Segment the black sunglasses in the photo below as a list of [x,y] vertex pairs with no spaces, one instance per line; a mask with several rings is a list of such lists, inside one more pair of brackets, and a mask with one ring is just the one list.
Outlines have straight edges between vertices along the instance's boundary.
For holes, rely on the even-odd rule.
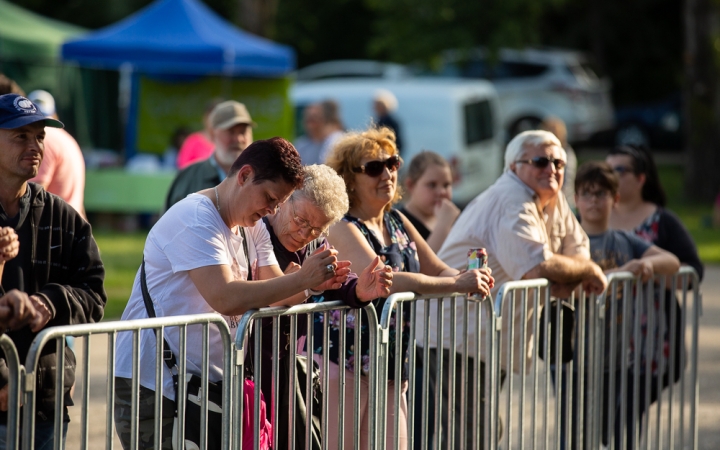
[[543,157],[535,157],[531,159],[525,160],[518,160],[513,162],[518,163],[525,163],[530,164],[538,168],[543,169],[547,167],[552,162],[557,170],[561,170],[565,167],[566,163],[564,160],[550,157],[550,158],[542,156]]
[[352,171],[356,173],[363,173],[371,177],[376,177],[382,174],[386,166],[391,172],[397,171],[401,167],[402,160],[397,154],[383,161],[378,160],[369,162],[362,166],[353,168]]

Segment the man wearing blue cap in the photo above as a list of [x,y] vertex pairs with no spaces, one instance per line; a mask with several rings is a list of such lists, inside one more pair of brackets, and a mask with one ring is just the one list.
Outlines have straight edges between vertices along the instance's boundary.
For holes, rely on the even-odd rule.
[[[0,248],[0,263],[3,267],[0,294],[0,325],[8,326],[6,333],[14,342],[21,360],[25,361],[30,345],[38,332],[45,327],[100,321],[107,300],[103,286],[104,268],[90,226],[73,208],[57,196],[47,193],[41,186],[27,181],[36,175],[43,157],[45,127],[64,127],[61,122],[43,115],[31,101],[17,94],[0,95],[0,229],[11,228],[17,236],[16,251],[10,252]],[[74,383],[75,357],[71,350],[65,346],[64,397],[62,408],[55,404],[56,342],[52,341],[44,349],[37,368],[35,414],[35,448],[52,448],[54,433],[54,417],[57,409],[63,416],[63,443],[69,420],[67,406],[72,405],[70,389]],[[8,370],[4,355],[0,352],[0,450],[5,449],[7,409],[13,406],[8,400]]]

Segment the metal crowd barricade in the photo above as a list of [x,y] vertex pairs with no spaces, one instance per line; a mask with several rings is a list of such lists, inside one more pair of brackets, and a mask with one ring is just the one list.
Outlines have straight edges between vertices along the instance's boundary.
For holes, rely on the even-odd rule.
[[[490,442],[492,449],[495,444],[505,449],[516,448],[560,448],[561,420],[563,405],[551,389],[551,385],[563,386],[565,371],[557,370],[562,364],[550,364],[558,358],[563,359],[563,321],[569,320],[571,315],[568,311],[583,312],[583,308],[577,308],[579,301],[573,294],[563,303],[550,302],[550,283],[544,279],[507,282],[500,287],[495,306],[500,337],[494,349],[501,370],[508,377],[494,393],[498,407],[497,422],[493,425],[504,432],[497,434],[497,442]],[[565,402],[566,408],[573,399],[568,397]],[[539,336],[542,330],[545,337]],[[572,374],[572,361],[569,365]]]
[[[597,345],[601,346],[598,354],[606,359],[597,361],[605,370],[598,370],[596,375],[598,388],[595,399],[595,411],[608,417],[605,426],[594,428],[592,444],[597,446],[601,442],[610,449],[661,448],[697,448],[698,362],[698,343],[699,317],[703,314],[698,274],[691,267],[682,267],[673,277],[657,276],[644,283],[629,273],[614,273],[609,276],[609,288],[596,300],[597,315],[604,318],[605,327],[599,322]],[[602,402],[615,397],[615,406],[604,411]],[[605,379],[600,383],[600,371]],[[686,345],[689,337],[690,349]]]
[[[223,365],[224,373],[232,374],[232,343],[228,326],[222,316],[215,314],[204,314],[125,321],[118,321],[47,328],[39,333],[31,345],[25,364],[27,372],[25,376],[23,409],[22,448],[26,450],[34,448],[35,413],[37,365],[44,347],[54,341],[57,349],[57,367],[65,367],[65,349],[67,336],[85,337],[84,353],[81,359],[82,387],[80,406],[81,412],[80,449],[89,448],[88,431],[90,427],[89,404],[89,367],[90,363],[89,342],[91,336],[104,334],[108,336],[107,358],[106,413],[104,418],[106,430],[105,449],[112,449],[114,444],[113,421],[115,383],[114,378],[116,343],[118,332],[132,332],[132,368],[132,401],[131,446],[133,450],[138,448],[138,419],[140,383],[140,365],[138,356],[140,349],[140,333],[155,330],[156,359],[154,367],[156,387],[163,385],[163,339],[167,328],[178,327],[180,337],[178,361],[179,375],[178,398],[186,399],[187,333],[189,325],[202,327],[202,347],[201,376],[204,381],[208,379],[209,328],[216,326],[222,340],[224,358]],[[63,417],[64,395],[64,370],[58,370],[55,382],[54,449],[63,448],[61,430]],[[155,393],[154,448],[161,448],[162,388],[156,388]],[[232,407],[223,407],[222,449],[230,449],[232,444],[231,422],[232,418]],[[206,439],[208,402],[207,385],[203,383],[201,393],[201,439]],[[184,436],[185,401],[178,402],[178,435]],[[223,387],[223,405],[231,405],[232,383],[224,382]]]
[[19,444],[19,413],[21,405],[20,390],[20,384],[23,377],[24,368],[20,364],[17,350],[13,342],[8,336],[4,334],[0,336],[0,348],[4,353],[5,360],[7,364],[8,373],[7,420],[6,426],[7,434],[5,437],[6,448],[10,450],[17,449]]
[[[393,406],[394,422],[387,425],[386,410],[380,406],[379,431],[382,437],[389,425],[393,427],[395,440],[389,448],[399,448],[399,414],[402,393],[396,382],[393,398],[387,399],[389,355],[394,350],[394,374],[397,382],[406,367],[408,379],[408,449],[462,449],[495,448],[493,443],[488,448],[486,443],[494,442],[498,430],[494,426],[497,404],[492,393],[497,389],[499,372],[492,350],[497,341],[496,323],[491,298],[484,299],[457,293],[426,295],[421,296],[407,292],[390,295],[383,309],[380,325],[381,332],[379,389],[381,405]],[[402,353],[403,326],[395,326],[409,321],[409,344],[407,364]]]
[[[313,449],[311,416],[320,414],[321,442],[322,448],[329,448],[327,444],[329,432],[338,433],[340,448],[346,448],[342,438],[350,432],[354,438],[353,448],[359,449],[361,436],[359,414],[361,396],[368,396],[368,424],[369,448],[384,448],[375,441],[377,437],[375,418],[378,410],[377,379],[378,319],[372,304],[362,309],[350,308],[340,301],[300,304],[289,308],[273,307],[249,311],[240,319],[235,342],[236,351],[234,373],[236,384],[240,385],[246,376],[245,366],[250,365],[255,384],[253,420],[254,428],[254,448],[258,448],[261,390],[260,385],[264,377],[264,371],[271,370],[272,385],[270,398],[265,396],[273,429],[273,443],[279,443],[279,439],[288,439],[287,448]],[[320,370],[322,400],[321,411],[314,413],[311,399],[314,393],[313,376],[307,376],[304,388],[305,405],[297,405],[298,400],[294,389],[282,389],[281,382],[293,387],[296,376],[295,355],[304,351],[298,345],[298,335],[307,329],[304,346],[308,360],[308,373],[312,370],[312,360],[316,348],[314,326],[316,319],[322,322],[322,359]],[[349,316],[355,329],[360,329],[366,319],[370,340],[370,358],[367,378],[369,385],[368,392],[361,392],[361,365],[358,357],[355,366],[353,399],[345,398],[345,351],[349,345],[353,345],[357,355],[361,347],[360,333],[355,333],[355,340],[351,343],[345,342]],[[329,369],[330,327],[337,326],[339,341],[331,344],[338,348],[339,362],[338,398],[331,398],[322,394],[330,392]],[[242,389],[236,389],[234,406],[236,413],[233,428],[239,436],[237,442],[243,442],[243,428],[238,422],[243,410],[243,400]],[[297,445],[296,438],[298,424],[294,416],[299,409],[305,409],[305,442]],[[340,415],[337,429],[329,429],[328,404],[336,401]],[[282,399],[277,394],[283,391],[287,392],[289,409],[286,417],[281,418],[279,414],[287,412],[278,407]],[[351,404],[352,408],[354,430],[347,430],[342,419]],[[287,435],[279,435],[279,424],[287,420]],[[271,339],[271,353],[264,350],[266,339]],[[282,372],[282,364],[287,364],[287,378]],[[281,354],[280,349],[285,349],[287,354]],[[268,326],[271,330],[269,335],[265,330]],[[263,360],[271,366],[264,367]],[[361,311],[367,316],[364,320]]]

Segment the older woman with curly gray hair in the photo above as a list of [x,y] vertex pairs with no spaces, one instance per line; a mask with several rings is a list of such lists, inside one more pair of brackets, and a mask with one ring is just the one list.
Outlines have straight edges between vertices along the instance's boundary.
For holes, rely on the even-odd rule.
[[[341,219],[350,207],[344,180],[331,168],[324,165],[304,166],[306,176],[302,188],[296,190],[285,203],[281,204],[277,212],[264,218],[280,268],[288,274],[299,270],[306,258],[329,247],[325,236],[329,227]],[[391,267],[384,265],[377,256],[358,275],[350,273],[346,282],[338,289],[322,292],[308,290],[309,301],[314,302],[341,300],[352,307],[364,307],[372,300],[389,295],[393,275]],[[272,320],[267,318],[263,328],[263,370],[260,376],[262,389],[267,400],[271,398],[273,374],[271,370],[272,344]],[[280,399],[288,398],[287,387],[292,385],[287,378],[288,366],[295,358],[285,358],[288,346],[281,342],[280,361],[281,373],[286,373],[284,380],[281,376],[280,391],[275,398]],[[286,408],[279,408],[280,420],[275,426],[279,427],[278,436],[288,436]],[[295,441],[298,447],[306,447],[304,420],[296,429]],[[305,335],[307,328],[305,316],[298,318],[297,335]],[[290,321],[283,317],[280,324],[282,336],[289,335]],[[276,448],[285,448],[288,439],[283,438]],[[337,398],[336,393],[324,393],[329,398]],[[330,386],[331,391],[336,391],[338,387]],[[338,267],[346,262],[338,261]],[[296,410],[295,417],[302,413]]]

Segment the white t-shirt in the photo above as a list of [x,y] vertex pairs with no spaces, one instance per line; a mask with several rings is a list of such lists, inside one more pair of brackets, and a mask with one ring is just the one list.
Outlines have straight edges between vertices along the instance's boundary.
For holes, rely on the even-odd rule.
[[[513,172],[505,172],[493,185],[473,200],[457,219],[438,254],[439,258],[451,267],[463,270],[467,265],[467,253],[470,248],[486,247],[489,264],[496,284],[492,292],[493,297],[497,296],[500,286],[509,281],[520,280],[529,271],[555,254],[590,259],[588,238],[570,209],[563,195],[558,195],[556,202],[541,211],[537,205],[535,192],[521,181]],[[526,345],[524,349],[519,346],[522,329],[522,308],[517,297],[514,318],[515,347],[513,367],[516,372],[520,367],[520,355],[526,355],[529,370],[533,349],[532,345]],[[506,302],[503,306],[501,365],[507,369],[510,325],[508,307],[510,302]],[[532,333],[533,306],[528,306],[525,319],[526,344],[530,344]],[[468,354],[475,354],[477,337],[474,323],[472,319],[467,328],[470,336]],[[458,301],[456,312],[458,337],[463,333],[463,301]],[[432,320],[429,332],[430,347],[437,347],[436,329]],[[482,311],[481,324],[483,337],[487,329],[488,311]],[[451,348],[449,327],[445,327],[443,342],[444,348]],[[450,311],[447,302],[444,311],[445,323],[450,323]],[[481,359],[485,360],[485,346],[483,341],[479,352]],[[476,317],[475,303],[470,303],[471,318]],[[462,352],[461,339],[455,351]],[[419,305],[418,318],[425,312]],[[421,324],[417,335],[424,331]],[[532,305],[532,297],[527,304]]]
[[[210,313],[215,312],[198,291],[188,274],[188,270],[215,265],[229,265],[236,280],[246,280],[248,272],[241,236],[226,226],[212,201],[203,195],[191,194],[168,210],[151,230],[145,244],[144,255],[147,285],[157,317]],[[252,269],[253,279],[257,279],[257,268],[278,264],[273,252],[270,236],[263,222],[259,220],[256,225],[245,229],[249,254],[247,258]],[[140,365],[141,369],[140,384],[155,391],[155,335],[150,329],[141,333]],[[116,344],[116,363],[115,376],[132,378],[132,333],[124,332],[119,334]],[[202,326],[189,326],[187,334],[187,372],[201,375],[202,353]],[[217,328],[211,326],[209,334],[209,376],[212,383],[223,379],[223,350],[221,337]],[[148,317],[142,295],[139,269],[135,279],[130,299],[122,316],[123,321]],[[174,393],[170,371],[162,361],[163,372],[163,396],[174,400]],[[168,328],[165,332],[165,337],[177,359],[179,353],[179,334],[177,328]],[[240,316],[223,316],[227,322],[234,340]]]

